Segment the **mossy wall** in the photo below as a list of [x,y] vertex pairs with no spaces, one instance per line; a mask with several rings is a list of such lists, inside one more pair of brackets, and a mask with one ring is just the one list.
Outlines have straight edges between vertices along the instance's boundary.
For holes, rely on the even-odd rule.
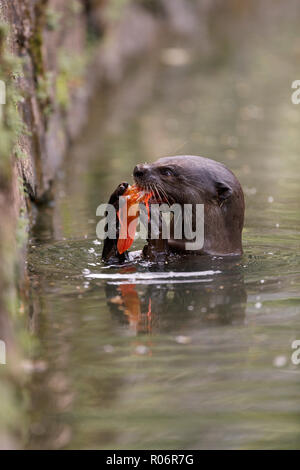
[[0,339],[6,348],[6,365],[0,363],[0,448],[15,448],[22,439],[22,428],[19,423],[25,423],[24,412],[26,398],[22,393],[24,377],[24,342],[27,319],[22,296],[22,291],[26,297],[26,277],[25,262],[28,228],[33,221],[32,208],[51,199],[51,184],[69,141],[74,138],[84,120],[84,110],[88,96],[83,83],[88,56],[87,37],[87,18],[83,2],[76,0],[65,1],[61,0],[2,0],[0,8],[0,78],[6,89],[6,103],[1,105],[0,128]]

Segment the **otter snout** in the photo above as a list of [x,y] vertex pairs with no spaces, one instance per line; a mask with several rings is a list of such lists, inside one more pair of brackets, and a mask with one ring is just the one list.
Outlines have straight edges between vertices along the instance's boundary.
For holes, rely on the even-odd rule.
[[139,164],[134,168],[133,172],[133,176],[137,184],[143,185],[149,183],[153,183],[155,182],[155,178],[152,173],[151,170],[150,166],[146,164]]
[[147,169],[146,165],[139,164],[134,168],[133,173],[134,178],[143,178],[148,171],[148,167]]

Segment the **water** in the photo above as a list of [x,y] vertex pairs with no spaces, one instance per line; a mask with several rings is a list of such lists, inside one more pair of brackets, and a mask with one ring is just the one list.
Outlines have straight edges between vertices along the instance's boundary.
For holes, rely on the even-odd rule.
[[[173,38],[166,39],[161,50],[144,60],[114,93],[100,93],[91,106],[89,124],[67,159],[57,184],[55,206],[40,213],[31,238],[28,266],[31,281],[29,328],[35,343],[31,358],[35,369],[28,387],[29,399],[27,448],[169,449],[236,448],[300,448],[300,407],[299,390],[300,368],[291,362],[293,340],[300,339],[300,253],[299,249],[300,213],[299,173],[300,169],[300,108],[291,103],[291,82],[298,78],[300,45],[295,15],[282,12],[276,16],[276,9],[267,15],[258,10],[245,24],[243,17],[217,18],[205,45]],[[131,173],[135,163],[155,160],[158,156],[184,153],[204,155],[222,161],[234,171],[244,187],[247,207],[244,235],[244,257],[228,259],[201,257],[155,265],[136,259],[121,268],[101,264],[101,246],[96,238],[96,206],[105,201],[120,181],[131,181]]]

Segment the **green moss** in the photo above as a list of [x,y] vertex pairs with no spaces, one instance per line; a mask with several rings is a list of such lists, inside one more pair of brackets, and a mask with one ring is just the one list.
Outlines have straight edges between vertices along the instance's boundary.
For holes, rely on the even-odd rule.
[[46,27],[51,31],[55,31],[59,30],[61,25],[62,13],[58,11],[51,7],[47,7],[45,14],[46,18]]
[[51,92],[53,85],[53,74],[52,72],[48,72],[43,76],[38,77],[37,88],[36,93],[42,109],[45,117],[49,116],[52,113],[54,108],[53,107],[51,100]]
[[34,67],[34,71],[36,82],[40,76],[45,76],[45,70],[43,54],[43,31],[46,24],[46,16],[47,6],[48,0],[40,0],[35,3],[34,11],[35,23],[29,41],[29,51],[31,55]]
[[0,79],[4,81],[6,86],[6,104],[1,106],[0,127],[0,165],[1,183],[5,185],[10,183],[11,165],[10,160],[13,148],[20,134],[26,132],[26,126],[25,126],[20,113],[20,105],[24,100],[19,88],[18,83],[19,79],[23,72],[23,62],[17,57],[6,51],[5,42],[9,34],[9,27],[4,23],[0,23],[0,53],[1,57],[0,72]]
[[44,67],[42,51],[42,46],[43,42],[42,37],[42,33],[40,32],[35,32],[37,33],[33,34],[30,40],[30,50],[33,61],[34,66],[34,70],[37,77],[44,74]]
[[[17,245],[20,249],[25,245],[27,241],[28,227],[28,219],[26,215],[25,215],[23,211],[20,211],[20,214],[18,219],[17,226],[16,235]],[[22,185],[23,187],[23,183],[22,181]]]
[[72,91],[74,91],[81,86],[88,62],[88,54],[71,55],[69,50],[61,50],[58,59],[58,72],[56,80],[56,100],[59,106],[64,110],[68,109],[71,103],[71,99]]
[[78,0],[70,0],[68,4],[68,6],[69,12],[75,15],[80,15],[83,11],[84,8],[82,3]]
[[[23,62],[17,57],[7,51],[6,42],[10,34],[9,26],[4,23],[0,23],[0,79],[5,80],[6,86],[6,104],[2,106],[2,115],[0,121],[0,169],[2,189],[10,189],[11,185],[11,167],[12,169],[11,159],[13,154],[18,158],[27,158],[18,143],[20,136],[28,133],[28,129],[22,118],[20,107],[24,101],[19,85],[19,80],[23,73]],[[3,263],[6,267],[6,273],[0,273],[9,282],[15,278],[7,273],[7,266],[11,265],[9,259],[7,263]],[[1,250],[1,255],[5,256],[14,249],[9,247]],[[5,232],[3,232],[3,237],[6,237]],[[2,245],[5,242],[1,240]],[[10,243],[9,239],[6,243]]]
[[[26,151],[24,151],[21,147],[19,143],[16,143],[14,147],[13,152],[16,158],[21,160],[25,160],[29,158],[29,156]],[[23,185],[23,181],[22,179],[22,183]]]
[[68,108],[70,104],[70,95],[67,81],[62,73],[57,77],[56,84],[56,97],[58,105],[63,109],[68,109]]

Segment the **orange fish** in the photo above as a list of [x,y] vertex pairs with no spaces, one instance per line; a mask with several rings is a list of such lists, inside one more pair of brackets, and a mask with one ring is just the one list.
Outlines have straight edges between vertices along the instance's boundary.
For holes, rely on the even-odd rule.
[[121,254],[128,250],[131,246],[134,240],[139,213],[138,208],[139,203],[145,203],[148,213],[149,218],[149,206],[148,202],[152,195],[152,192],[146,192],[142,190],[136,185],[132,185],[127,188],[122,197],[126,197],[126,204],[123,205],[118,212],[118,215],[120,223],[120,232],[118,241],[117,245],[118,251]]

